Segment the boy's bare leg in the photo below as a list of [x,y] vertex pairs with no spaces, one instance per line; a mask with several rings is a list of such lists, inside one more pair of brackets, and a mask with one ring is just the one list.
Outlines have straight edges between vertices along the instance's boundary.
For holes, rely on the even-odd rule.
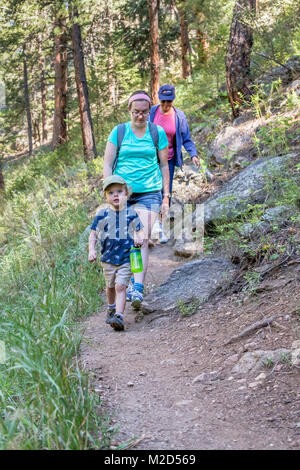
[[126,302],[126,286],[122,284],[116,283],[115,288],[116,298],[115,296],[116,304],[116,313],[119,313],[124,314]]
[[106,287],[106,292],[107,300],[108,304],[113,305],[115,303],[116,293],[115,289],[116,288]]

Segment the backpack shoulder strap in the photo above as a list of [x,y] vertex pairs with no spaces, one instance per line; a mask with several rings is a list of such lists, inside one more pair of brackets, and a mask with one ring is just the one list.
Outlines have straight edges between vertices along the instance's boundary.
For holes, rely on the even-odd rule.
[[158,155],[158,149],[159,137],[157,125],[152,122],[149,121],[149,129],[153,143],[156,149],[157,159],[158,164],[160,164],[159,156]]
[[149,129],[153,143],[157,151],[158,151],[159,134],[158,133],[157,125],[152,122],[149,121]]
[[115,169],[116,169],[117,163],[118,158],[120,149],[125,133],[126,125],[125,123],[122,123],[117,126],[117,147],[116,154],[112,169],[112,173],[114,173]]

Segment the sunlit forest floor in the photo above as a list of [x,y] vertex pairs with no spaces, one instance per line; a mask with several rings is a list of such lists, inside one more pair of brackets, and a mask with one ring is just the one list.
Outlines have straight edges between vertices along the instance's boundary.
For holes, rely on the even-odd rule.
[[[91,449],[118,448],[155,449],[255,449],[299,449],[299,370],[284,354],[277,362],[270,359],[260,371],[246,375],[231,374],[233,366],[247,351],[289,349],[294,341],[299,341],[299,257],[296,253],[267,278],[268,284],[261,291],[256,278],[245,271],[243,275],[244,288],[237,293],[227,288],[187,316],[183,308],[158,318],[137,316],[128,310],[125,333],[119,334],[104,324],[102,311],[104,282],[99,264],[88,264],[87,255],[88,228],[98,206],[102,204],[102,157],[84,164],[81,139],[73,138],[64,146],[52,152],[47,147],[36,149],[32,157],[19,153],[8,155],[4,165],[6,192],[1,205],[0,224],[1,326],[0,398],[2,411],[0,418],[0,447],[4,449]],[[152,289],[164,280],[171,271],[187,260],[177,258],[169,245],[153,247],[147,289]],[[273,259],[283,254],[298,229],[299,217],[295,208],[294,225],[276,233],[267,247],[247,245],[239,248],[239,255],[246,251],[252,260],[262,255]],[[264,126],[259,144],[272,153],[288,151],[297,131],[293,128],[291,137],[289,120],[284,117],[274,125]],[[222,100],[198,117],[198,110],[190,110],[191,127],[211,125],[210,142],[229,121],[227,104]],[[211,256],[218,247],[233,246],[235,224],[227,223],[205,238],[205,255]],[[217,191],[238,169],[232,168],[229,161],[227,166],[217,167],[215,180],[204,183],[198,199],[202,202]],[[245,339],[226,345],[228,339],[250,325],[277,313],[283,313],[272,325],[259,329]],[[293,181],[285,183],[279,202],[297,205],[300,189]],[[206,155],[206,143],[198,143],[203,166],[210,165]],[[289,99],[286,112],[296,112],[296,105]],[[249,217],[256,218],[262,207],[254,207]],[[104,136],[99,148],[103,150]]]

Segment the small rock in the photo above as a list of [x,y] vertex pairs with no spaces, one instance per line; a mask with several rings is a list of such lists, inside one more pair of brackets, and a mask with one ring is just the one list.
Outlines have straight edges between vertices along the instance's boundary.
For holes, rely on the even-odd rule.
[[210,381],[217,380],[218,376],[218,372],[217,371],[213,371],[209,373],[203,373],[193,379],[192,384],[194,384],[200,382]]
[[266,374],[264,373],[262,373],[258,375],[255,379],[255,381],[258,381],[266,379]]
[[256,347],[258,346],[256,342],[249,342],[244,345],[244,349],[245,353],[247,351],[253,351],[258,348]]
[[183,400],[178,402],[177,401],[176,406],[184,406],[188,405],[192,403],[192,400]]
[[260,382],[252,382],[248,384],[248,387],[251,388],[256,388],[259,384],[260,386]]
[[245,383],[246,382],[246,378],[241,378],[243,379],[240,379],[236,382],[241,383]]
[[132,382],[128,382],[127,385],[129,387],[133,387],[134,385],[134,383]]
[[139,375],[142,376],[146,376],[146,372],[142,371],[142,373],[141,371]]

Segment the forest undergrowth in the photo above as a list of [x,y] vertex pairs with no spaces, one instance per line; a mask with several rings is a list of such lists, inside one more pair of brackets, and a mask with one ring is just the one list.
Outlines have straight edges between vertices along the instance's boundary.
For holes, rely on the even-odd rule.
[[[0,449],[101,449],[110,447],[111,431],[108,419],[103,412],[99,395],[92,390],[89,376],[80,367],[78,354],[83,335],[78,321],[97,311],[104,283],[99,266],[88,264],[86,249],[89,225],[95,209],[101,201],[100,185],[102,170],[102,157],[86,164],[83,159],[80,140],[74,135],[68,144],[52,152],[47,148],[35,152],[33,156],[13,159],[7,163],[5,173],[6,191],[0,214],[0,270],[1,282],[0,291],[1,313],[0,340],[0,398],[1,404],[0,427]],[[258,287],[254,271],[246,271],[250,266],[255,267],[260,260],[274,261],[283,257],[291,245],[293,231],[281,243],[277,242],[278,228],[274,225],[271,235],[255,244],[239,235],[239,227],[248,222],[255,223],[268,206],[286,204],[296,207],[299,203],[299,187],[295,180],[273,175],[277,182],[277,191],[270,180],[269,200],[265,204],[252,207],[234,222],[221,224],[205,240],[205,253],[217,252],[219,244],[229,257],[238,256],[247,263],[240,288],[249,291]],[[211,140],[229,116],[229,107],[221,95],[218,101],[198,118],[191,105],[192,126],[212,124]],[[256,143],[262,153],[264,148],[281,145],[284,150],[290,148],[287,132],[289,126],[285,122],[263,127]],[[207,166],[205,147],[200,147],[203,167]],[[299,224],[299,216],[296,211],[289,225]],[[106,123],[107,128],[114,126],[115,118]],[[104,139],[98,147],[104,149]],[[253,103],[254,114],[258,105]],[[289,100],[286,107],[292,107]]]
[[[2,360],[0,366],[0,398],[1,402],[0,429],[0,448],[5,449],[85,449],[106,447],[108,438],[106,418],[102,416],[100,398],[89,390],[89,378],[80,368],[78,362],[78,350],[82,337],[77,320],[95,311],[100,299],[95,294],[95,286],[101,287],[101,277],[96,266],[88,265],[86,251],[89,198],[100,197],[90,193],[87,182],[87,167],[77,156],[71,162],[67,148],[52,152],[40,152],[24,163],[18,162],[11,166],[7,179],[7,200],[2,208],[0,240],[1,260],[0,270],[1,282],[0,292],[1,312],[0,338],[2,347]],[[97,173],[96,166],[92,164],[93,174]]]

